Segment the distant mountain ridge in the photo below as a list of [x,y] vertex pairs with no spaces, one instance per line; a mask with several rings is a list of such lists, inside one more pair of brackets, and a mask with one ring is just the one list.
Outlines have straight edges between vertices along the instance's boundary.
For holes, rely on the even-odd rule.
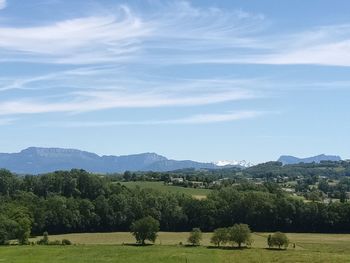
[[108,156],[106,155],[100,156],[94,153],[74,149],[50,148],[30,147],[18,153],[0,153],[0,168],[5,168],[13,172],[20,174],[38,174],[56,171],[57,170],[69,170],[74,168],[86,170],[90,172],[101,173],[108,173],[123,172],[127,170],[132,171],[170,171],[189,168],[202,169],[215,169],[220,167],[212,163],[205,163],[188,160],[176,161],[178,160],[171,160],[155,153],[145,153],[120,156]]
[[322,161],[340,161],[342,160],[340,156],[332,155],[328,155],[323,154],[315,156],[306,158],[300,158],[292,156],[286,155],[282,155],[278,160],[280,163],[281,161],[283,165],[291,164],[306,163],[311,163],[316,162],[314,163],[319,163]]

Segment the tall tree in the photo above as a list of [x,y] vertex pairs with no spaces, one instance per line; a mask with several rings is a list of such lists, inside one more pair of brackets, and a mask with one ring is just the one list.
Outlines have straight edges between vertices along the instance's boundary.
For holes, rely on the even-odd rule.
[[157,234],[159,230],[159,221],[158,221],[153,218],[149,216],[148,216],[134,222],[131,226],[131,233],[135,236],[137,243],[144,245],[145,245],[145,241],[148,240],[154,243],[157,237]]
[[245,245],[250,246],[252,242],[251,231],[248,225],[246,224],[235,224],[234,226],[229,229],[229,240],[230,240],[232,244],[237,244],[240,249],[242,246],[242,244],[247,244]]
[[227,228],[217,228],[219,229],[215,229],[211,238],[211,243],[215,244],[216,246],[220,247],[220,245],[225,244],[228,242],[229,238],[229,229]]

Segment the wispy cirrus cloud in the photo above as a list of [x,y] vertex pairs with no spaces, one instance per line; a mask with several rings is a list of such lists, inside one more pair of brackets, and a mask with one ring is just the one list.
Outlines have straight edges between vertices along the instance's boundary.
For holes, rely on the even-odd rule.
[[139,12],[133,11],[126,5],[119,6],[118,12],[100,15],[96,14],[92,16],[59,21],[55,23],[39,26],[17,27],[0,27],[0,47],[1,61],[19,61],[67,64],[81,64],[124,63],[131,60],[140,63],[161,63],[166,61],[170,64],[176,58],[184,56],[191,52],[191,56],[200,55],[205,51],[223,50],[227,49],[256,47],[259,43],[249,34],[257,31],[263,24],[264,16],[260,14],[252,14],[239,10],[225,11],[218,8],[196,8],[186,1],[177,1],[171,3],[158,5],[154,12],[148,15]]
[[2,61],[32,61],[46,63],[54,63],[75,64],[98,63],[111,61],[115,62],[122,61],[131,54],[136,53],[139,47],[139,41],[150,34],[151,30],[150,26],[146,25],[140,18],[132,14],[130,10],[125,6],[120,6],[118,14],[112,14],[108,16],[95,16],[65,20],[55,23],[41,26],[27,27],[0,27],[0,52]]
[[318,65],[341,66],[350,66],[350,25],[336,25],[332,26],[322,27],[309,31],[305,32],[289,37],[292,41],[288,40],[288,42],[293,44],[285,44],[285,48],[281,48],[273,53],[264,55],[256,58],[257,63],[266,64],[305,64]]
[[[141,76],[126,73],[123,69],[116,67],[86,67],[51,73],[39,76],[24,78],[19,78],[13,81],[5,81],[0,90],[3,94],[0,100],[0,115],[10,115],[33,114],[61,112],[62,113],[78,113],[116,109],[174,107],[188,107],[217,104],[258,98],[264,96],[252,88],[261,80],[226,78],[198,78],[162,78],[154,76]],[[5,97],[13,92],[23,94],[15,99]]]
[[130,121],[87,121],[83,122],[79,121],[69,122],[56,122],[52,123],[50,122],[42,124],[41,126],[50,126],[68,128],[95,127],[125,126],[162,125],[166,125],[170,124],[175,125],[181,124],[194,125],[207,124],[216,123],[231,122],[240,120],[251,119],[259,117],[265,114],[265,112],[259,111],[239,111],[235,112],[231,112],[210,114],[202,114],[185,117],[176,119],[156,120]]
[[124,108],[186,107],[215,104],[257,98],[259,94],[246,86],[246,81],[232,78],[182,79],[178,77],[165,79],[159,77],[154,73],[150,76],[133,72],[134,65],[152,65],[155,69],[169,63],[176,63],[176,57],[181,57],[189,53],[204,54],[209,50],[225,49],[232,46],[238,47],[255,45],[254,41],[246,36],[247,32],[255,31],[257,22],[265,18],[261,15],[253,15],[238,9],[229,13],[217,8],[196,8],[184,0],[167,4],[160,4],[155,12],[147,15],[132,10],[126,6],[120,6],[117,13],[102,16],[96,15],[89,17],[66,20],[41,26],[19,27],[0,27],[0,47],[1,61],[46,63],[71,65],[72,69],[29,77],[17,77],[12,81],[8,79],[3,80],[0,89],[5,95],[14,92],[22,94],[15,99],[4,95],[0,100],[0,115],[12,115],[50,113],[58,112],[65,113],[76,113]]
[[127,63],[164,65],[179,64],[226,64],[230,63],[245,64],[310,64],[321,65],[350,66],[350,25],[340,25],[322,26],[299,32],[273,34],[268,31],[270,21],[262,14],[249,13],[240,9],[234,10],[227,10],[211,7],[204,8],[196,7],[189,2],[183,1],[157,3],[150,13],[145,14],[140,11],[133,10],[126,5],[120,5],[117,12],[111,11],[106,14],[94,14],[89,17],[80,17],[40,26],[14,27],[4,27],[0,25],[0,61],[21,61],[66,64],[70,65],[85,64],[123,64]]
[[[258,92],[261,82],[253,80],[248,81],[231,77],[196,78],[188,79],[178,76],[165,78],[158,76],[158,70],[163,67],[184,64],[223,64],[230,63],[253,64],[298,64],[337,65],[350,66],[350,27],[346,25],[320,28],[293,34],[282,34],[277,37],[260,34],[269,26],[264,15],[249,13],[242,10],[225,10],[217,8],[198,8],[186,1],[177,1],[170,4],[160,4],[153,13],[144,14],[125,6],[120,6],[118,12],[105,15],[94,14],[89,17],[83,17],[60,21],[39,26],[0,26],[0,62],[34,62],[40,64],[63,64],[71,69],[64,71],[54,70],[50,73],[31,76],[0,79],[0,91],[5,95],[0,98],[0,115],[18,115],[48,113],[76,113],[127,108],[188,107],[217,104],[263,97],[263,92]],[[11,92],[16,93],[16,98],[10,96]],[[183,119],[177,123],[186,123]]]
[[269,36],[262,38],[256,40],[263,46],[269,42],[272,47],[269,49],[257,50],[249,52],[243,55],[231,56],[211,58],[206,58],[198,59],[195,63],[233,64],[254,64],[289,65],[296,65],[300,64],[313,65],[340,66],[350,66],[350,25],[346,24],[323,26],[304,31],[291,34],[282,34],[277,37],[273,36]]
[[59,112],[74,113],[78,113],[112,109],[129,108],[145,108],[191,106],[207,105],[212,104],[253,98],[255,96],[251,93],[243,90],[236,90],[208,91],[200,94],[188,93],[182,93],[159,91],[151,91],[140,93],[104,90],[106,91],[91,91],[77,92],[69,94],[68,98],[56,99],[53,101],[48,101],[36,99],[19,99],[0,102],[0,115],[34,114]]

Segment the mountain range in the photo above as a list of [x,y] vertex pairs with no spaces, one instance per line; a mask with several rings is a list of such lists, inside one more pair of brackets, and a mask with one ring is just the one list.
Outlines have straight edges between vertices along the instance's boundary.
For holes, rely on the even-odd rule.
[[[188,160],[172,160],[155,153],[144,153],[131,155],[115,156],[100,156],[94,153],[74,149],[48,148],[31,147],[16,153],[0,153],[0,168],[5,168],[13,172],[20,174],[38,174],[56,171],[57,170],[69,170],[75,168],[97,173],[112,173],[128,171],[170,171],[189,168],[200,169],[211,169],[222,168],[222,165],[217,165],[213,163],[205,163]],[[240,166],[238,163],[234,165],[230,164],[224,165],[227,167]]]
[[[119,156],[107,155],[100,156],[94,153],[73,149],[53,148],[30,147],[17,153],[0,153],[0,168],[4,168],[18,174],[40,174],[60,170],[83,169],[90,172],[99,173],[120,173],[126,171],[155,171],[160,172],[191,168],[196,169],[214,169],[234,167],[247,168],[254,165],[246,161],[229,161],[225,160],[210,163],[198,162],[190,160],[175,160],[169,159],[161,155],[154,153],[145,153]],[[339,161],[342,159],[338,156],[328,155],[322,155],[306,158],[298,158],[293,156],[283,155],[277,160],[284,165],[302,163],[318,163],[322,161]]]
[[314,163],[319,163],[322,161],[340,161],[342,160],[341,157],[333,155],[328,155],[323,154],[315,156],[306,158],[300,158],[292,156],[286,155],[282,155],[278,160],[280,163],[281,161],[283,165],[293,164],[304,163],[311,163],[316,162]]

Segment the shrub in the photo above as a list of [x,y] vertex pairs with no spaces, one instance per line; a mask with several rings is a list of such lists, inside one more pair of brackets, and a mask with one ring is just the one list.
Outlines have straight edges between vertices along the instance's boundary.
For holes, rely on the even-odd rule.
[[196,245],[200,245],[200,242],[202,238],[202,233],[200,229],[198,228],[192,228],[194,229],[190,232],[190,236],[188,238],[188,242],[194,246]]
[[287,248],[289,244],[289,240],[285,233],[280,232],[276,232],[273,234],[268,236],[267,243],[268,241],[268,245],[271,249],[271,247],[278,247],[280,250],[281,248],[282,247]]
[[61,243],[63,244],[61,245],[72,245],[72,242],[71,241],[67,239],[63,239]]
[[61,241],[59,240],[55,240],[53,241],[49,241],[48,245],[62,245]]
[[48,232],[45,231],[43,234],[43,238],[37,241],[36,243],[39,245],[48,245],[49,243],[49,237]]

